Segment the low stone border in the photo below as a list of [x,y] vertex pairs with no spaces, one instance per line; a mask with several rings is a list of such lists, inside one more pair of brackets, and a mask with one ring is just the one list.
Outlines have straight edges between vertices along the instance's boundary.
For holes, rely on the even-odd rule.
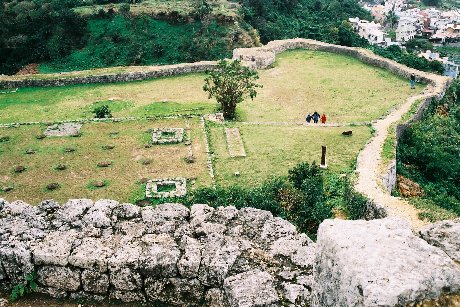
[[[177,177],[178,178],[172,178],[158,179],[148,180],[146,187],[146,198],[162,198],[181,197],[185,196],[187,192],[186,187],[186,179]],[[158,192],[158,187],[163,185],[175,185],[175,190],[168,192]]]
[[212,156],[210,149],[209,140],[209,134],[206,126],[206,122],[204,117],[200,117],[200,124],[205,137],[205,150],[207,157],[207,165],[210,177],[211,177],[212,185],[216,187],[216,182],[214,172]]
[[[184,137],[184,129],[182,128],[156,128],[152,130],[152,143],[155,144],[174,144],[182,142]],[[165,133],[167,134],[171,133],[172,135],[171,136],[167,135],[165,135]]]

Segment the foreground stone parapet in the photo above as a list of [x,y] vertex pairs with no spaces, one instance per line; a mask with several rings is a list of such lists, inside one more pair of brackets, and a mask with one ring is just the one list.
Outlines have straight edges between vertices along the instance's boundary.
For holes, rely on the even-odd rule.
[[63,207],[52,201],[45,201],[34,207],[19,201],[10,203],[0,199],[0,288],[8,290],[25,279],[26,274],[37,272],[38,291],[54,297],[96,301],[111,300],[137,304],[132,302],[143,302],[149,305],[186,306],[275,306],[287,301],[297,306],[310,305],[313,282],[312,272],[316,244],[303,234],[299,234],[293,225],[265,211],[251,208],[220,207],[215,209],[206,205],[193,205],[191,209],[179,204],[164,204],[153,207],[140,208],[131,204],[122,204],[109,200],[92,201],[87,199],[69,200]]
[[317,251],[315,265],[315,304],[321,306],[404,306],[410,303],[439,298],[443,294],[456,293],[460,292],[460,267],[442,251],[414,235],[409,225],[403,220],[391,218],[369,221],[353,221],[327,220],[321,224],[318,232]]
[[460,219],[453,220],[442,221],[429,225],[424,228],[420,230],[421,237],[429,243],[441,249],[454,260],[460,263]]

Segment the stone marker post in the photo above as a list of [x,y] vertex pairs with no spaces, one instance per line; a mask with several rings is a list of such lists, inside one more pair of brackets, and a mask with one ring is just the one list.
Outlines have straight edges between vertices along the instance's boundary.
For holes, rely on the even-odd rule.
[[320,168],[326,169],[327,168],[326,159],[326,152],[327,148],[326,146],[322,146],[322,150],[321,161]]

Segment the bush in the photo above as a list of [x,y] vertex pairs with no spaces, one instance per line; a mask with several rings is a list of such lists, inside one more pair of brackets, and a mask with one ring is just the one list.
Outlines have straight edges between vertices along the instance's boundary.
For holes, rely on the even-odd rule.
[[102,105],[93,109],[92,113],[96,114],[95,115],[95,118],[111,118],[112,116],[111,112],[108,105]]
[[343,196],[346,214],[351,220],[363,219],[367,207],[368,199],[361,194],[355,191],[349,178],[347,176],[344,181],[344,191]]

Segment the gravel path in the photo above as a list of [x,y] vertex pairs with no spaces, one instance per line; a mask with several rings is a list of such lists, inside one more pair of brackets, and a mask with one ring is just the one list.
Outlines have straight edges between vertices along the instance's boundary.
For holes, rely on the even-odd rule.
[[432,91],[433,87],[429,85],[422,94],[410,97],[398,108],[393,111],[385,118],[374,122],[373,126],[375,129],[375,135],[360,153],[357,159],[357,165],[356,170],[358,174],[358,180],[355,186],[356,190],[371,199],[375,202],[382,205],[387,209],[390,216],[399,216],[408,220],[411,224],[414,230],[418,230],[429,222],[420,220],[418,216],[419,211],[405,200],[401,198],[391,196],[378,185],[381,180],[380,165],[383,145],[388,135],[388,130],[391,125],[401,119],[403,115],[409,111],[413,103],[420,99],[428,97],[433,95]]

